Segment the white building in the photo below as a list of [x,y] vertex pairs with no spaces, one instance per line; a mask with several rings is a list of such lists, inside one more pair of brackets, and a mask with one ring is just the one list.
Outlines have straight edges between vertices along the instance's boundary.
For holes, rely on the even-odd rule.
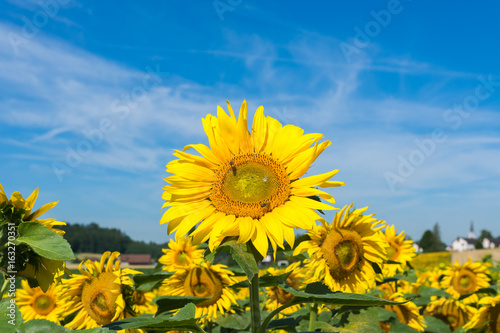
[[471,250],[475,249],[475,245],[476,239],[474,238],[468,238],[458,237],[457,239],[453,241],[451,245],[447,248],[447,250],[452,251],[460,251]]

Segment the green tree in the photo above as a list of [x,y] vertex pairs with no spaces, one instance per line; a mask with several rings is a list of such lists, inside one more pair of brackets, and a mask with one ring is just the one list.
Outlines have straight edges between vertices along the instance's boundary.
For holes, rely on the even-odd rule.
[[422,248],[424,252],[437,252],[446,250],[446,245],[441,241],[440,234],[439,225],[436,223],[433,228],[433,231],[427,229],[422,236],[422,237],[418,243]]

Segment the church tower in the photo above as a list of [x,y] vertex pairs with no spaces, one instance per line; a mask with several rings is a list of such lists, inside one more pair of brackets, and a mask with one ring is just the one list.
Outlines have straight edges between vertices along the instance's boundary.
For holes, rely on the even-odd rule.
[[471,239],[476,239],[476,235],[474,231],[473,225],[473,221],[471,221],[470,232],[469,230],[468,238]]

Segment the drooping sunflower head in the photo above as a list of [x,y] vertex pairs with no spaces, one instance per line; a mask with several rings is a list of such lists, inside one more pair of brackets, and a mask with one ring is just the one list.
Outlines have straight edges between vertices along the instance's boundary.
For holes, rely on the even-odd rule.
[[196,305],[196,318],[205,315],[208,315],[201,320],[202,322],[211,321],[218,318],[218,314],[223,314],[231,311],[231,304],[236,304],[235,293],[228,287],[234,283],[234,281],[231,276],[233,273],[225,268],[226,266],[205,262],[200,265],[192,264],[184,269],[178,270],[173,276],[166,280],[160,289],[159,294],[163,295],[186,296],[205,297],[210,299]]
[[[404,302],[403,304],[397,305],[386,305],[385,308],[394,313],[395,313],[399,321],[409,326],[415,330],[419,332],[424,332],[426,327],[424,317],[420,315],[418,307],[412,302],[405,299],[404,295],[400,292],[389,294],[384,294],[384,298],[391,301],[398,302]],[[388,332],[390,328],[390,323],[380,323],[381,328],[386,332]]]
[[[300,262],[296,262],[282,269],[277,269],[272,267],[268,268],[267,273],[273,276],[277,276],[289,273],[288,277],[286,279],[286,283],[294,289],[299,289],[302,287],[305,276],[303,270],[300,266]],[[285,304],[291,301],[294,296],[277,286],[276,286],[266,288],[267,294],[267,299],[264,307],[265,311],[272,311]],[[292,313],[301,308],[300,304],[295,305],[285,309],[278,315],[282,318],[282,314],[287,314]]]
[[31,288],[26,280],[22,280],[21,283],[22,288],[16,291],[16,304],[18,305],[24,321],[35,319],[44,319],[58,323],[65,317],[66,313],[63,305],[60,301],[61,294],[63,293],[63,287],[59,284],[53,284],[48,287],[47,291],[44,293],[40,287]]
[[345,183],[329,180],[338,170],[315,176],[301,178],[320,154],[330,145],[330,141],[319,142],[323,137],[320,133],[305,134],[302,129],[293,125],[282,126],[276,119],[264,116],[263,107],[258,108],[253,120],[251,134],[248,129],[246,100],[241,107],[238,119],[228,102],[229,115],[219,106],[217,110],[217,117],[208,114],[202,121],[210,147],[202,144],[188,145],[183,150],[194,148],[199,156],[176,150],[174,154],[178,159],[167,163],[167,172],[174,175],[164,179],[171,185],[164,187],[164,207],[168,207],[159,224],[168,223],[168,233],[175,231],[177,239],[185,235],[196,225],[201,222],[191,235],[196,244],[208,240],[211,249],[217,246],[227,237],[236,237],[239,243],[251,242],[265,258],[269,241],[275,251],[277,246],[283,247],[285,239],[292,247],[295,237],[293,227],[310,229],[320,217],[314,209],[330,210],[334,207],[310,198],[316,195],[329,202],[335,202],[331,195],[314,187],[326,187],[341,186]]
[[394,225],[386,227],[384,234],[386,240],[389,245],[387,249],[388,255],[388,259],[395,262],[400,264],[388,264],[384,265],[387,270],[387,273],[391,276],[395,275],[398,272],[403,272],[407,265],[415,256],[415,249],[413,246],[413,240],[405,240],[405,232],[403,231],[398,236],[397,231]]
[[197,246],[192,244],[190,239],[186,237],[182,237],[177,240],[171,239],[168,245],[169,249],[161,249],[165,253],[159,258],[158,262],[164,265],[163,270],[169,271],[173,271],[179,267],[188,266],[192,264],[200,264],[203,259],[203,250],[197,248]]
[[294,255],[307,251],[310,257],[309,268],[313,273],[311,280],[322,281],[334,291],[355,292],[363,292],[374,287],[375,281],[375,272],[371,263],[382,264],[387,260],[387,243],[380,230],[384,225],[384,221],[380,221],[369,215],[363,217],[362,213],[368,208],[358,209],[348,213],[352,205],[346,206],[337,213],[331,225],[324,223],[308,233],[312,240],[303,242],[295,249]]
[[[442,285],[451,296],[458,299],[461,295],[472,293],[481,288],[485,288],[490,285],[488,276],[489,270],[482,262],[472,262],[470,258],[467,262],[462,265],[459,264],[458,261],[448,267],[444,272],[444,276],[442,280]],[[464,299],[464,303],[469,303],[472,301],[478,299],[476,294],[470,296],[473,300],[468,298]]]
[[480,307],[479,309],[470,320],[463,328],[467,330],[472,329],[478,329],[482,328],[486,325],[487,326],[486,333],[496,333],[500,332],[500,295],[496,295],[498,296],[492,297],[488,296],[484,297],[480,300],[478,304]]
[[58,204],[58,201],[49,203],[44,205],[33,212],[32,211],[39,193],[39,188],[35,189],[26,199],[17,191],[13,192],[10,199],[8,199],[5,193],[1,184],[0,185],[0,204],[4,202],[10,203],[17,209],[22,209],[25,211],[23,221],[36,222],[42,224],[56,232],[61,235],[64,235],[64,231],[53,227],[59,225],[66,225],[65,222],[58,221],[53,218],[43,219],[39,219],[40,216]]
[[[68,289],[65,298],[68,310],[72,312],[77,312],[73,320],[66,324],[65,326],[72,329],[79,329],[92,328],[108,324],[114,321],[124,318],[128,313],[132,313],[131,302],[133,281],[129,275],[139,274],[140,272],[126,268],[120,270],[118,257],[121,253],[115,252],[112,253],[108,251],[103,254],[100,261],[94,261],[88,260],[81,263],[78,268],[82,275],[74,275],[69,279],[63,280]],[[87,269],[81,268],[84,263]]]
[[450,327],[451,331],[464,326],[474,315],[477,311],[477,309],[452,298],[446,299],[447,298],[442,298],[431,302],[428,304],[424,312],[424,315],[430,315],[441,320],[446,323]]

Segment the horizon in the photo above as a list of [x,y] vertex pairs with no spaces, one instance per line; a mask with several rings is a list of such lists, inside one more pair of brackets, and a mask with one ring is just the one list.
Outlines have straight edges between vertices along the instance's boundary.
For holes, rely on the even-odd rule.
[[[249,122],[258,106],[263,105],[266,115],[303,128],[306,133],[321,133],[333,143],[316,161],[307,175],[340,169],[334,180],[346,182],[344,187],[326,189],[336,200],[338,209],[353,202],[356,208],[369,206],[367,212],[418,239],[437,222],[441,229],[441,239],[447,244],[468,232],[471,219],[477,227],[500,237],[500,223],[492,213],[500,200],[500,92],[499,45],[493,41],[500,32],[496,11],[482,7],[500,8],[493,0],[478,6],[448,1],[437,3],[392,0],[353,4],[341,2],[304,4],[296,3],[207,2],[194,6],[181,2],[135,4],[124,0],[118,7],[108,3],[53,0],[7,0],[0,15],[0,129],[1,183],[8,196],[18,190],[25,198],[37,187],[41,190],[35,208],[52,201],[61,201],[45,215],[56,220],[118,228],[138,241],[168,242],[167,225],[159,225],[166,164],[175,158],[172,151],[194,143],[208,143],[200,119],[216,112],[217,104],[226,109],[226,99],[237,110],[244,99],[248,102]],[[330,222],[334,215],[329,211],[325,219]]]

